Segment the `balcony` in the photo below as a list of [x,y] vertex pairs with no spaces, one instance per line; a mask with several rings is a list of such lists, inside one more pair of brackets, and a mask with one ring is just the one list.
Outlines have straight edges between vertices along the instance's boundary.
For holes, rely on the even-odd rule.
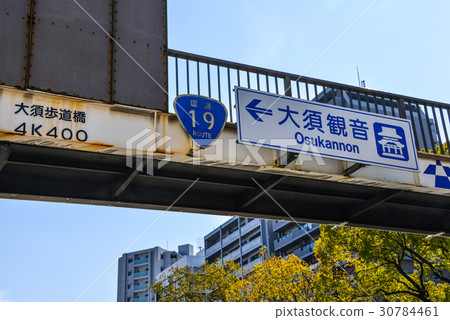
[[230,260],[234,260],[240,257],[240,248],[239,248],[235,250],[225,256],[224,256],[223,260],[225,261]]
[[310,255],[314,253],[314,243],[310,243],[310,244],[303,246],[297,249],[292,253],[297,256],[301,259],[303,259]]
[[305,224],[301,229],[297,228],[296,228],[290,232],[290,233],[285,236],[274,241],[274,247],[275,251],[277,251],[287,247],[294,244],[297,241],[305,236],[309,238],[308,234],[311,234],[318,231],[320,226],[319,225],[311,224]]
[[290,224],[294,222],[285,221],[281,221],[279,220],[273,223],[273,230],[274,232],[278,232],[283,229],[283,228],[288,226]]
[[250,262],[244,266],[243,265],[244,272],[248,272],[252,270],[250,269],[255,265],[259,263],[262,263],[263,260],[262,257],[258,257],[258,258]]
[[239,237],[239,229],[236,230],[222,239],[222,247],[224,247],[234,241],[238,239]]
[[135,292],[138,291],[143,291],[147,290],[148,284],[142,284],[140,285],[135,285],[133,288],[133,289]]
[[260,226],[260,222],[261,223],[259,219],[253,219],[253,220],[247,223],[242,226],[241,227],[241,236],[243,236],[247,233],[251,231]]
[[139,265],[143,264],[148,263],[149,259],[148,258],[144,258],[142,259],[138,259],[134,261],[134,265],[137,266],[135,265]]
[[218,241],[218,242],[211,246],[212,247],[207,248],[205,252],[205,256],[207,257],[211,255],[217,251],[219,251],[221,247],[220,241]]
[[283,242],[284,240],[289,238],[292,237],[293,233],[292,231],[288,233],[281,237],[277,239],[276,238],[276,242]]
[[141,271],[143,272],[138,272],[134,273],[134,278],[137,278],[144,277],[148,276],[149,272],[147,271]]
[[261,237],[258,237],[256,238],[242,246],[242,255],[244,255],[252,251],[257,248],[262,246],[262,244]]
[[141,298],[136,298],[131,301],[133,302],[148,302],[148,297],[139,297]]

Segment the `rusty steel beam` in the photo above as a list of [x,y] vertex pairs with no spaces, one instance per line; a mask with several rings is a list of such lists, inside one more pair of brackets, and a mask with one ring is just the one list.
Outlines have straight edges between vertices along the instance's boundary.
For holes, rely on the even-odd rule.
[[25,63],[23,83],[23,88],[28,88],[29,86],[31,71],[30,72],[32,60],[33,37],[35,30],[35,0],[28,0],[29,12],[27,18],[27,24],[26,47]]
[[0,171],[1,171],[7,162],[9,158],[11,153],[11,149],[9,145],[7,144],[2,143],[1,145],[0,143]]

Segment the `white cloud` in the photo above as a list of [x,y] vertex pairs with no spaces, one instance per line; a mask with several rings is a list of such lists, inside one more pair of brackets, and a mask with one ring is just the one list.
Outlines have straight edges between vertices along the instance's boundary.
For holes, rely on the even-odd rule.
[[7,299],[8,294],[9,296],[9,291],[5,290],[0,290],[0,302],[11,302],[12,300]]

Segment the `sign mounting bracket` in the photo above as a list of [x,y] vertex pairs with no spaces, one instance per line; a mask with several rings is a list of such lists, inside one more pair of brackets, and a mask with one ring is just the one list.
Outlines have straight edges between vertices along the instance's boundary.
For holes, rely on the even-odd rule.
[[284,168],[297,159],[299,155],[298,153],[290,152],[277,151],[277,156],[276,163],[280,168]]
[[360,169],[365,167],[369,165],[366,164],[358,163],[356,163],[344,170],[344,176],[349,176]]

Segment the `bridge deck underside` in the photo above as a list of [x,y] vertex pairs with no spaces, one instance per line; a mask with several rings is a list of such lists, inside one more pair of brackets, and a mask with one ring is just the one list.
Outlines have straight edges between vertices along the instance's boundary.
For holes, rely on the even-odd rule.
[[[444,236],[450,236],[450,197],[405,191],[399,191],[366,186],[292,177],[285,177],[251,171],[170,162],[155,171],[153,176],[131,170],[126,165],[126,157],[112,155],[15,144],[11,144],[9,158],[0,173],[0,197],[8,198],[105,205],[165,210],[196,180],[200,179],[169,209],[174,211],[243,216],[283,220],[290,220],[289,215],[299,221],[332,224],[341,224],[345,221],[350,226],[421,233],[430,235],[444,232]],[[256,182],[267,189],[273,199],[260,189]]]

